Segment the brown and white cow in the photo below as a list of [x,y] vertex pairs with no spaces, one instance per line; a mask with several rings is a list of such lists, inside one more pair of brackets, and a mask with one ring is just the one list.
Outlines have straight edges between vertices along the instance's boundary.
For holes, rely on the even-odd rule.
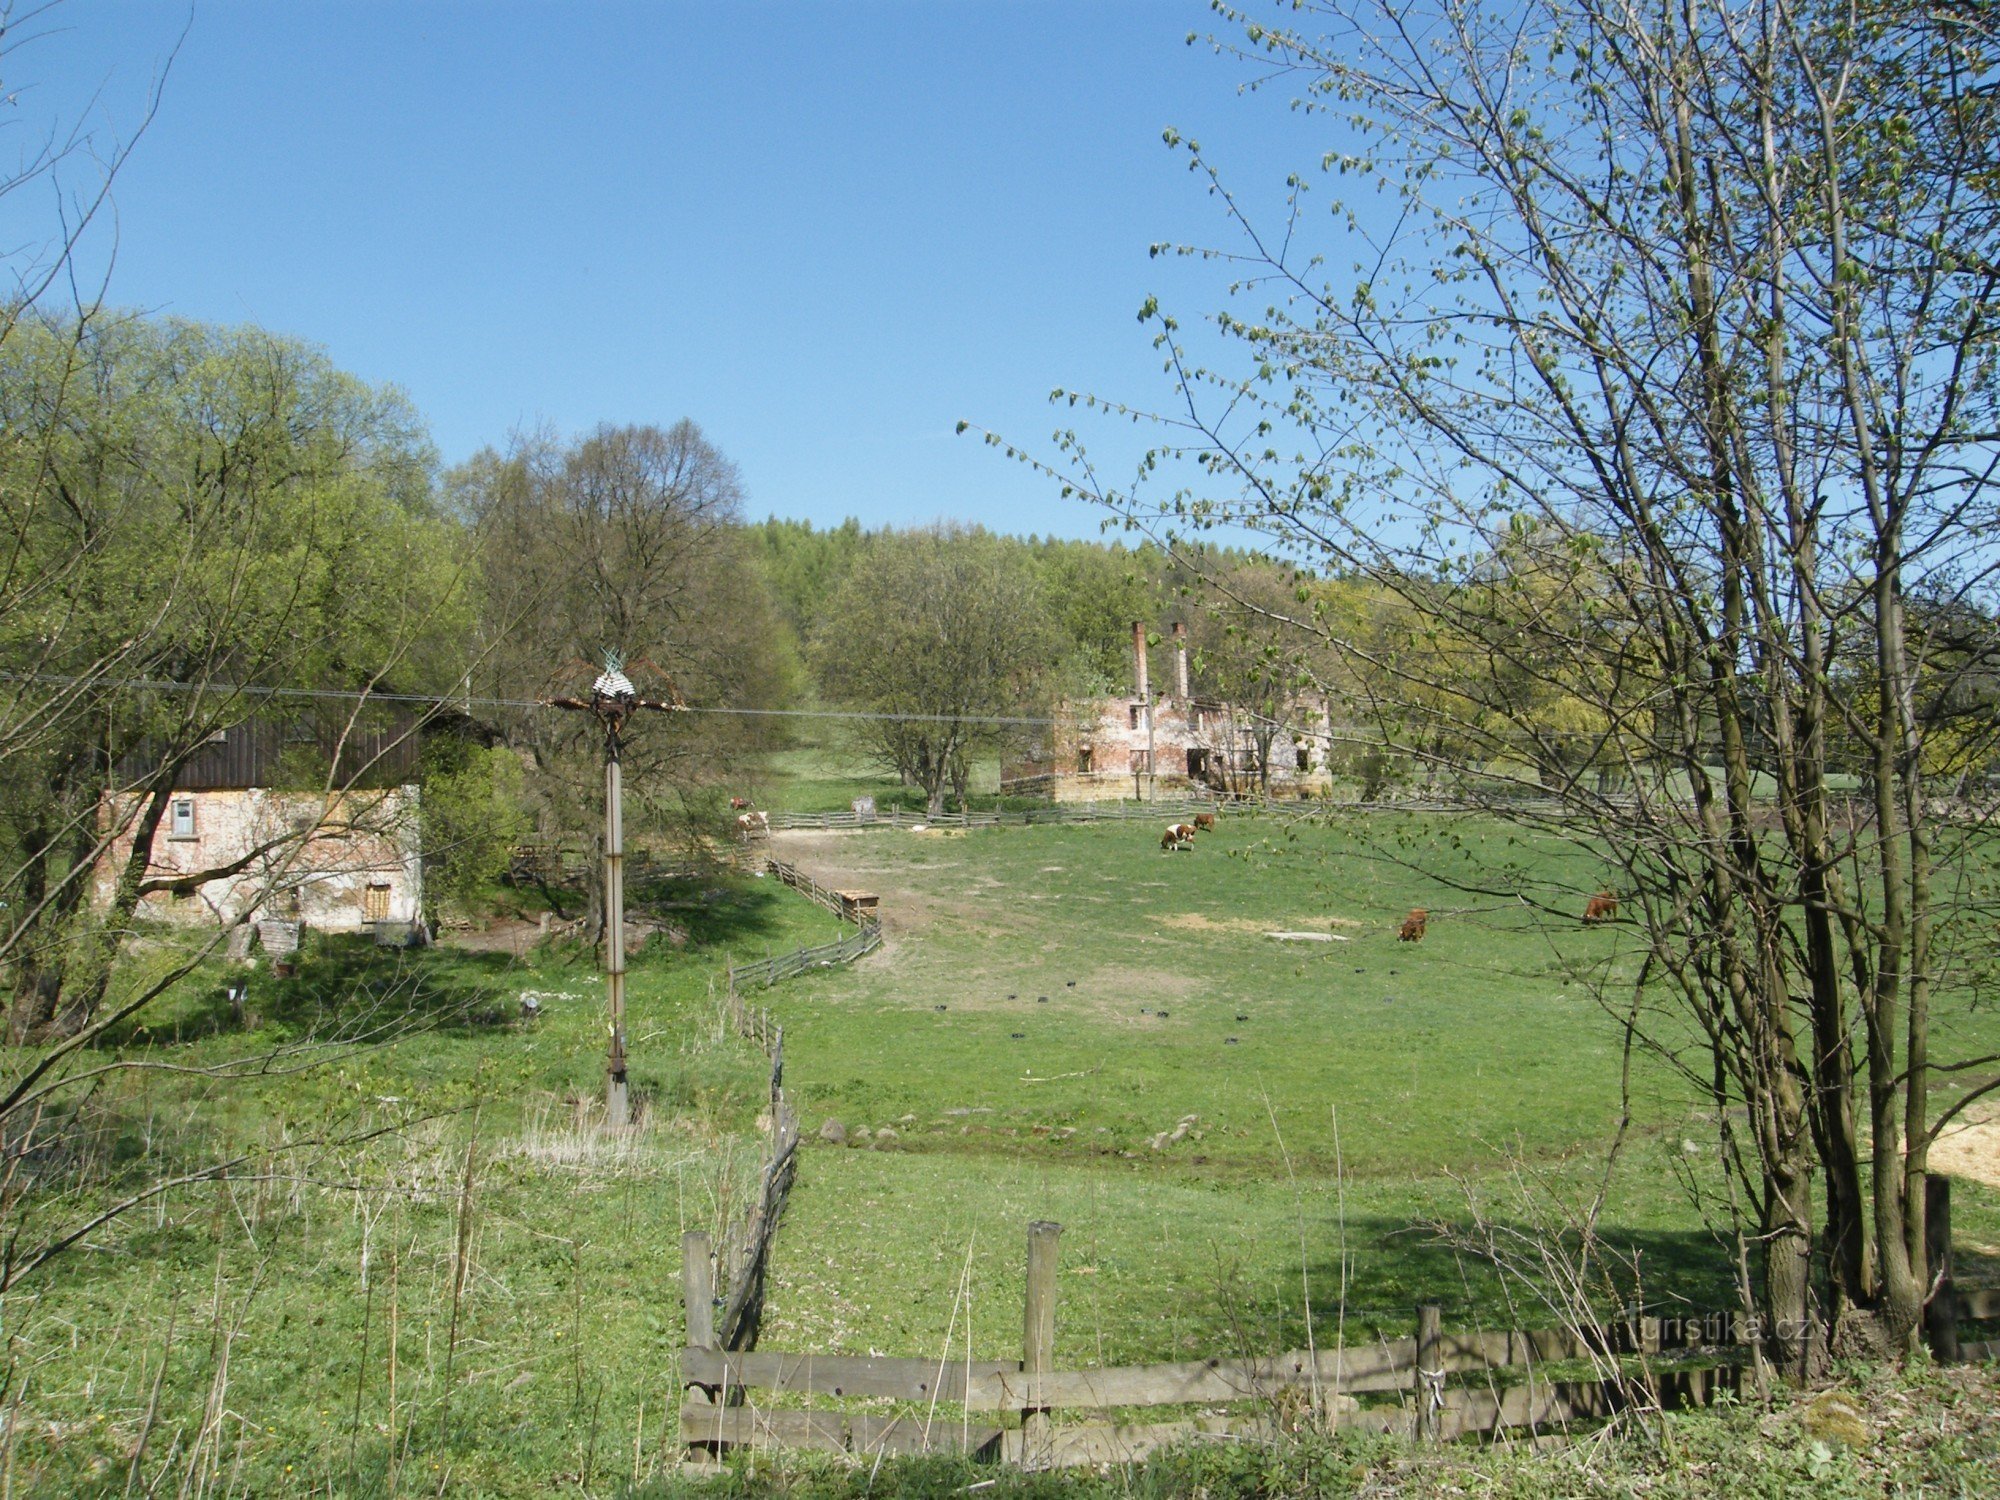
[[1601,891],[1588,899],[1582,919],[1583,925],[1594,925],[1616,919],[1620,903],[1616,896],[1607,891]]
[[770,834],[768,815],[765,811],[752,811],[739,814],[736,820],[736,828],[739,835],[746,843],[755,833]]
[[1398,935],[1399,941],[1410,942],[1421,941],[1425,935],[1427,920],[1427,910],[1422,908],[1416,908],[1411,910],[1404,920]]
[[748,809],[751,805],[748,799],[738,796],[732,796],[729,800],[730,810],[739,812]]
[[1196,830],[1192,824],[1178,823],[1168,826],[1162,837],[1161,846],[1162,851],[1171,851],[1191,847]]

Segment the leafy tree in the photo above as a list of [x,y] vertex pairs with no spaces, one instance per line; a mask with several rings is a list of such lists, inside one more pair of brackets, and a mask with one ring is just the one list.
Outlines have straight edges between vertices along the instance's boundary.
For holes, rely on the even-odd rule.
[[858,729],[862,742],[880,761],[924,789],[932,817],[942,812],[948,783],[964,799],[972,754],[1004,740],[1011,729],[1003,720],[1023,714],[1046,667],[1051,639],[1038,580],[1021,549],[979,530],[940,525],[876,537],[828,603],[810,641],[810,658],[825,698],[875,715]]
[[520,759],[506,746],[484,747],[460,734],[438,734],[427,737],[424,748],[420,806],[425,904],[433,914],[452,904],[469,905],[508,869],[513,848],[532,833]]
[[1126,691],[1133,676],[1131,629],[1133,621],[1160,622],[1167,610],[1164,558],[1157,548],[1133,549],[1084,541],[1051,540],[1029,547],[1037,566],[1049,620],[1060,646],[1052,683],[1065,698],[1083,699]]
[[[339,373],[314,348],[257,331],[102,315],[86,320],[23,319],[0,350],[0,544],[7,548],[0,654],[10,669],[0,695],[0,831],[9,841],[0,875],[9,903],[0,956],[12,985],[14,1036],[86,1033],[95,1023],[121,939],[141,899],[159,886],[147,859],[179,770],[212,736],[249,719],[306,711],[272,689],[353,690],[342,714],[357,725],[372,692],[440,690],[460,671],[467,594],[452,527],[431,506],[431,452],[406,402]],[[130,840],[102,910],[85,902],[91,877],[122,840]]]
[[826,599],[836,589],[866,545],[867,535],[853,517],[826,531],[816,530],[810,522],[772,517],[746,529],[753,556],[777,607],[796,641],[803,642]]

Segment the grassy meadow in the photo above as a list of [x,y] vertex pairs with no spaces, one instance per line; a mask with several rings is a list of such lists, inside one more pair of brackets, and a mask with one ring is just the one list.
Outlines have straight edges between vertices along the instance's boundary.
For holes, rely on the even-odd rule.
[[[1636,944],[1630,930],[1574,920],[1602,876],[1587,851],[1465,818],[1381,816],[1356,826],[1229,815],[1189,853],[1162,854],[1151,823],[940,833],[777,834],[769,848],[836,885],[880,893],[889,941],[875,956],[758,993],[786,1026],[786,1078],[808,1136],[777,1250],[763,1348],[1001,1358],[1018,1352],[1025,1223],[1063,1224],[1057,1357],[1067,1365],[1251,1352],[1407,1333],[1415,1301],[1443,1301],[1448,1327],[1547,1324],[1552,1315],[1437,1232],[1474,1221],[1541,1231],[1602,1182],[1629,1064],[1631,1116],[1603,1215],[1609,1238],[1636,1251],[1648,1301],[1727,1302],[1727,1248],[1703,1222],[1717,1189],[1706,1104],[1655,1055],[1623,1047]],[[42,1160],[21,1232],[149,1181],[235,1157],[227,1178],[179,1186],[95,1232],[0,1304],[8,1359],[0,1495],[651,1494],[677,1459],[680,1233],[740,1216],[756,1170],[767,1063],[722,1023],[721,964],[825,941],[837,924],[794,892],[750,871],[634,884],[630,1036],[640,1128],[616,1140],[593,1129],[602,1061],[602,986],[587,948],[531,944],[531,923],[489,934],[484,948],[397,952],[317,938],[291,982],[254,971],[245,1030],[230,1021],[218,965],[157,1005],[120,1051],[153,1067],[108,1076]],[[875,784],[825,752],[800,752],[768,804],[827,807]],[[1964,1183],[1955,1205],[1963,1276],[1994,1272],[2000,1202]],[[228,1081],[187,1070],[343,1033],[398,1017],[394,1041],[314,1051]],[[1401,915],[1420,904],[1432,914],[1423,943],[1396,941]],[[1963,1040],[2000,1044],[1995,1017],[1957,1016]],[[132,952],[131,976],[171,955],[162,939]],[[819,1143],[829,1118],[867,1146]],[[1671,1048],[1672,1017],[1647,1024]]]
[[[241,1156],[226,1179],[177,1188],[94,1234],[4,1300],[7,1430],[0,1452],[0,1494],[326,1495],[603,1493],[672,1460],[675,1355],[682,1342],[679,1235],[687,1227],[721,1233],[755,1187],[767,1062],[725,1029],[711,986],[725,952],[823,941],[829,917],[774,882],[722,874],[710,880],[635,886],[630,906],[655,932],[634,957],[629,985],[631,1076],[642,1125],[625,1140],[606,1140],[592,1124],[603,1081],[602,983],[587,947],[387,952],[353,940],[315,939],[292,982],[254,970],[247,1005],[257,1029],[230,1030],[219,968],[181,987],[122,1050],[156,1068],[114,1075],[84,1102],[25,1217],[27,1229],[158,1177]],[[182,1071],[366,1026],[361,1015],[403,1017],[396,1041],[296,1055],[277,1070],[224,1082]],[[522,995],[538,997],[540,1018],[521,1018]],[[57,1196],[74,1179],[88,1179],[75,1200]]]
[[[786,1032],[788,1076],[810,1136],[823,1120],[895,1134],[891,1150],[819,1147],[804,1158],[764,1336],[767,1347],[940,1354],[962,1357],[968,1316],[977,1357],[1003,1357],[1017,1348],[1024,1225],[1040,1217],[1065,1226],[1058,1359],[1117,1362],[1302,1346],[1309,1338],[1406,1334],[1417,1299],[1445,1302],[1448,1325],[1547,1324],[1551,1315],[1434,1232],[1439,1223],[1546,1229],[1597,1189],[1623,1117],[1624,1025],[1638,958],[1629,928],[1582,928],[1575,915],[1604,878],[1587,852],[1470,818],[1380,815],[1354,826],[1228,817],[1190,853],[1161,854],[1152,825],[778,835],[774,848],[832,884],[879,892],[890,942],[854,968],[811,976],[769,992]],[[1635,1251],[1645,1299],[1728,1306],[1728,1252],[1709,1103],[1652,1050],[1630,1055],[1630,1116],[1601,1222],[1609,1240]],[[1991,1267],[2000,1214],[1993,1194],[1963,1182],[1955,1206],[1966,1275]],[[1956,1046],[2000,1043],[1991,1008],[1940,1022]],[[1646,1009],[1641,1023],[1669,1051],[1689,1040],[1674,1014]],[[1401,916],[1419,904],[1432,913],[1424,942],[1398,942]]]

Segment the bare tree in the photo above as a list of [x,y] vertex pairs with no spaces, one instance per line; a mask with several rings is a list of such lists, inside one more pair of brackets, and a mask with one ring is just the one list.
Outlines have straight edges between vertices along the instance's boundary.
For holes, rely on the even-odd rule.
[[[698,834],[718,788],[740,773],[745,757],[772,744],[774,720],[759,716],[789,693],[779,624],[768,590],[750,563],[740,528],[742,490],[735,466],[685,419],[670,428],[603,426],[569,444],[546,435],[521,440],[509,454],[483,453],[450,477],[449,486],[463,512],[479,519],[486,532],[484,641],[491,649],[479,680],[498,698],[529,702],[587,686],[607,649],[619,651],[642,691],[653,676],[665,677],[696,711],[643,722],[625,752],[627,791],[639,827]],[[581,717],[523,710],[501,715],[504,734],[528,765],[527,789],[549,832],[596,840],[602,776],[600,739]],[[600,897],[592,874],[592,909]]]

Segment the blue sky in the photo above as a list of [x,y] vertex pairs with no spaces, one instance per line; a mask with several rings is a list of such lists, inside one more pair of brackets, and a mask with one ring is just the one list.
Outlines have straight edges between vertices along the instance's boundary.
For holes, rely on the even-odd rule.
[[[1152,293],[1190,322],[1223,302],[1222,273],[1147,256],[1152,241],[1224,237],[1215,204],[1160,135],[1169,124],[1202,140],[1253,194],[1272,194],[1319,149],[1277,98],[1241,99],[1242,68],[1183,38],[1212,24],[1205,3],[1123,3],[576,4],[126,3],[69,0],[6,63],[13,153],[38,119],[84,117],[109,140],[131,132],[152,77],[186,29],[158,114],[118,181],[113,302],[201,319],[255,323],[322,343],[345,369],[408,390],[450,462],[536,422],[572,432],[601,422],[696,420],[743,471],[750,513],[899,525],[950,515],[1009,531],[1095,535],[1099,517],[953,427],[962,418],[1046,451],[1051,430],[1074,419],[1046,404],[1058,384],[1148,404],[1170,395],[1136,309]],[[10,250],[30,241],[51,200],[41,191],[6,200],[0,227]],[[1106,452],[1132,452],[1130,428],[1103,433]]]

